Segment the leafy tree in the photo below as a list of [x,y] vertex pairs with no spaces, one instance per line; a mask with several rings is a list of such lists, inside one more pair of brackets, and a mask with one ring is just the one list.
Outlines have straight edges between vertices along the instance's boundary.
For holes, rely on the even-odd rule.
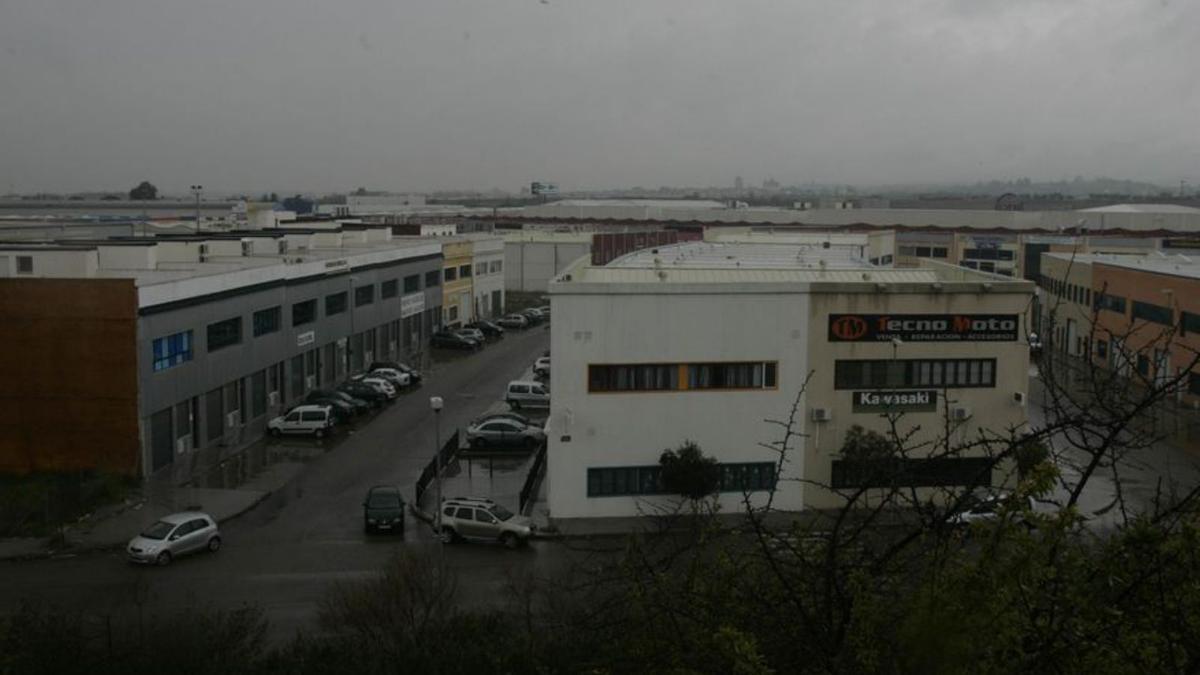
[[129,198],[132,200],[157,200],[158,189],[154,185],[147,181],[143,181],[129,192]]
[[719,486],[720,470],[715,458],[705,456],[697,444],[691,441],[685,441],[677,450],[664,450],[660,457],[661,477],[662,485],[668,492],[681,495],[695,502],[717,492]]

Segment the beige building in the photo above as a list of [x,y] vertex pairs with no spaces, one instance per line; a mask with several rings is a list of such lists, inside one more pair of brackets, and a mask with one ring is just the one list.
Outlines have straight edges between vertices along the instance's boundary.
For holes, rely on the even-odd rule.
[[[549,517],[558,520],[651,514],[670,501],[658,482],[659,453],[691,439],[721,463],[721,508],[737,512],[745,495],[760,505],[775,485],[775,508],[794,511],[839,505],[838,491],[866,480],[840,453],[848,431],[856,425],[883,433],[889,424],[888,413],[903,413],[898,426],[916,444],[936,442],[948,428],[952,443],[987,433],[1002,435],[1024,424],[1029,361],[1026,312],[1034,287],[1032,283],[928,261],[919,267],[892,269],[871,265],[855,243],[815,247],[797,243],[692,242],[629,254],[601,267],[580,261],[551,283],[553,373],[547,472]],[[921,494],[926,487],[969,485],[983,473],[986,483],[1003,484],[1013,479],[1007,468],[989,471],[986,457],[925,460],[919,451],[903,464]],[[794,410],[797,434],[783,464],[768,444],[780,438],[780,430],[765,419],[788,419]]]

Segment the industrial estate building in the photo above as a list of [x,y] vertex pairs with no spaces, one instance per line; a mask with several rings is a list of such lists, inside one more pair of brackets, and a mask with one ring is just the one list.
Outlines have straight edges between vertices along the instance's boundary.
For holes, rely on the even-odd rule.
[[1,371],[6,382],[0,425],[0,471],[104,469],[145,476],[166,472],[179,482],[262,434],[266,421],[313,389],[335,383],[377,359],[407,359],[420,354],[442,317],[443,240],[395,237],[385,228],[334,230],[287,229],[202,235],[0,245],[0,294],[0,308],[6,319],[0,332],[4,344],[21,346],[3,351]]
[[[872,265],[862,251],[867,242],[841,242],[815,234],[809,242],[767,243],[692,242],[638,251],[599,267],[582,260],[551,282],[553,374],[547,471],[548,514],[555,519],[630,516],[655,512],[668,497],[656,493],[659,454],[691,440],[722,464],[721,506],[736,511],[745,495],[760,504],[770,486],[778,486],[774,506],[786,510],[832,507],[841,502],[836,491],[857,481],[838,456],[847,432],[854,425],[883,432],[889,412],[904,411],[901,428],[915,430],[914,443],[931,440],[949,424],[953,438],[968,438],[983,431],[1000,434],[1024,424],[1029,358],[1026,336],[1033,283],[928,261],[915,268],[896,269]],[[978,475],[984,459],[965,457],[910,467],[928,485],[965,484]],[[784,463],[767,444],[781,439],[780,429],[764,420],[787,420],[795,409],[797,435]],[[996,472],[990,480],[1001,484],[1009,478]]]

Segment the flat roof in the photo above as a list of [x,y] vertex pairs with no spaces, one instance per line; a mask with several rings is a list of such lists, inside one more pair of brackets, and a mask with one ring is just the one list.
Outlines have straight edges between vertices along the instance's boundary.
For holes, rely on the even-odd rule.
[[675,269],[680,267],[707,269],[861,269],[874,267],[859,255],[862,245],[823,242],[801,243],[688,242],[635,251],[607,263],[609,268],[626,268]]
[[1067,252],[1043,253],[1042,255],[1066,262],[1071,262],[1075,264],[1094,265],[1098,264],[1137,270],[1191,279],[1200,279],[1200,256],[1188,255],[1178,253],[1168,254],[1156,251],[1148,254],[1073,254]]

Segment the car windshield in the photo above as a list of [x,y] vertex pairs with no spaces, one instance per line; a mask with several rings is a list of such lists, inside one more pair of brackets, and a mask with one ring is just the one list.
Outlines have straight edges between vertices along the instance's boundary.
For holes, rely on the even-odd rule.
[[396,494],[372,494],[368,502],[368,508],[374,508],[378,509],[387,508],[395,508],[399,507],[399,500]]
[[496,505],[490,508],[490,512],[500,521],[507,521],[515,515],[502,506]]
[[166,538],[175,527],[174,524],[163,521],[159,521],[140,534],[141,536],[148,539],[161,540]]

